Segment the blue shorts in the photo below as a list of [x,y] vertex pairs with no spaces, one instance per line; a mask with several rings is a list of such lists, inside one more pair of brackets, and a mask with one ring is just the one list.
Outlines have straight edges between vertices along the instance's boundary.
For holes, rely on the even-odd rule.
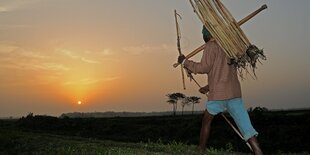
[[257,131],[254,129],[252,125],[249,117],[248,112],[247,112],[242,99],[240,98],[236,98],[234,99],[224,100],[212,101],[208,101],[206,104],[206,108],[207,110],[212,116],[225,111],[226,109],[233,118],[240,131],[243,136],[245,141],[246,141],[252,137],[258,135]]

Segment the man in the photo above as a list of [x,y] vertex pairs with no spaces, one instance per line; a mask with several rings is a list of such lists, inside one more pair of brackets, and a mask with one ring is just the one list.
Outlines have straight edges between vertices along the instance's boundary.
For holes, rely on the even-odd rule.
[[237,70],[234,65],[229,65],[229,59],[223,50],[218,44],[211,36],[207,29],[203,26],[203,38],[206,43],[203,55],[200,62],[195,62],[190,60],[186,60],[184,55],[179,56],[178,62],[183,64],[186,69],[190,72],[196,74],[208,74],[208,83],[209,85],[201,89],[200,88],[200,92],[205,93],[209,91],[208,96],[208,101],[206,104],[206,109],[204,113],[200,135],[199,154],[204,154],[207,141],[209,136],[211,125],[214,115],[216,115],[227,110],[233,118],[243,136],[245,141],[248,141],[252,148],[255,155],[263,155],[256,138],[258,134],[251,124],[249,116],[244,105],[243,101],[241,97],[241,90],[240,83],[238,79]]

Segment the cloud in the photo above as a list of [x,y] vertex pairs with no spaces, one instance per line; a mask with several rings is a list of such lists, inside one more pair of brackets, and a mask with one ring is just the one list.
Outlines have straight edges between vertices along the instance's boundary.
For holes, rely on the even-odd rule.
[[52,58],[55,58],[51,56],[43,53],[13,45],[5,44],[0,44],[0,60],[1,68],[15,69],[24,70],[35,70],[56,71],[66,71],[70,70],[70,68],[63,65],[64,64],[53,62],[48,62],[54,59]]
[[71,70],[70,68],[63,65],[64,64],[52,63],[45,63],[41,65],[35,65],[34,67],[39,69],[53,71],[67,71]]
[[17,46],[4,44],[0,44],[0,54],[3,53],[8,53],[16,50],[20,48]]
[[1,68],[13,69],[22,70],[32,70],[39,71],[37,70],[52,71],[67,71],[71,70],[71,68],[64,66],[66,65],[54,63],[49,63],[37,64],[26,62],[11,62],[9,63],[5,63],[1,64]]
[[87,59],[83,57],[80,57],[80,59],[84,62],[92,64],[100,64],[100,62],[93,60]]
[[35,52],[31,50],[26,49],[18,46],[6,44],[0,44],[0,54],[4,55],[6,58],[11,56],[12,57],[14,56],[16,58],[24,57],[25,58],[44,59],[50,58],[50,57],[39,52]]
[[56,49],[57,52],[60,52],[69,57],[76,60],[81,60],[83,62],[91,64],[99,64],[101,63],[95,60],[92,60],[78,55],[67,49]]
[[29,51],[24,51],[20,53],[20,55],[28,58],[41,59],[46,59],[51,57],[49,56],[40,54],[40,53]]
[[0,24],[0,29],[4,29],[4,30],[13,28],[13,29],[28,28],[29,28],[29,25],[19,24]]
[[87,79],[83,79],[75,81],[69,81],[64,83],[64,85],[88,85],[95,84],[99,82],[99,80],[86,78]]
[[99,57],[103,57],[102,58],[105,62],[107,61],[116,62],[116,63],[120,62],[120,59],[115,58],[116,55],[117,57],[117,52],[114,51],[110,49],[105,49],[100,52],[99,53]]
[[33,4],[33,3],[37,3],[43,0],[9,0],[11,1],[6,1],[0,2],[0,13],[3,13],[10,12],[25,8]]
[[0,12],[8,12],[10,9],[6,6],[0,6]]
[[114,76],[116,77],[112,77],[104,78],[103,81],[112,81],[117,80],[121,78],[120,76]]
[[79,80],[73,81],[68,81],[63,84],[65,85],[87,85],[96,84],[100,82],[112,81],[120,79],[122,77],[116,76],[114,77],[108,77],[101,79],[95,79],[87,78]]
[[144,45],[135,46],[131,46],[122,48],[122,50],[128,53],[129,54],[137,55],[141,54],[152,53],[160,52],[164,52],[172,50],[175,50],[175,48],[172,49],[172,47],[165,44],[164,44],[157,46],[146,45],[142,44]]
[[105,49],[100,53],[104,56],[108,56],[113,55],[113,54],[110,49]]

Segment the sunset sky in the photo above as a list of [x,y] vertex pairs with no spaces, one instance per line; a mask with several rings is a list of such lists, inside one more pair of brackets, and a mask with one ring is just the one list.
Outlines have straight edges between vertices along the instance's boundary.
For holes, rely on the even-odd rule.
[[[0,0],[0,117],[14,116],[18,117],[26,115],[30,112],[42,114],[58,116],[63,113],[76,111],[82,112],[127,111],[139,112],[168,111],[173,108],[167,102],[166,93],[181,92],[189,96],[197,96],[202,97],[202,103],[196,106],[196,110],[203,110],[207,98],[199,94],[194,83],[187,80],[187,90],[182,89],[180,69],[173,69],[172,64],[176,62],[178,54],[176,47],[176,34],[173,12],[175,8],[182,16],[181,26],[182,40],[182,49],[185,55],[203,43],[201,35],[201,23],[193,12],[188,0]],[[257,72],[258,80],[253,80],[249,77],[241,82],[244,99],[247,107],[254,107],[259,106],[274,109],[309,108],[310,100],[310,52],[309,48],[310,40],[310,0],[271,0],[222,0],[238,21],[265,3],[269,8],[242,26],[242,28],[252,43],[264,49],[268,60],[259,65]],[[198,75],[198,81],[202,84],[206,84],[206,75]],[[200,60],[201,55],[197,55],[193,60]],[[185,109],[190,110],[190,106]]]

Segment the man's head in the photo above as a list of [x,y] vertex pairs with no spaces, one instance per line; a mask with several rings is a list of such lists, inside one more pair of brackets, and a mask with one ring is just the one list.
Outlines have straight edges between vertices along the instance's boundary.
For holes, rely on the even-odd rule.
[[204,41],[207,42],[212,38],[210,37],[212,37],[210,33],[204,25],[202,31]]

